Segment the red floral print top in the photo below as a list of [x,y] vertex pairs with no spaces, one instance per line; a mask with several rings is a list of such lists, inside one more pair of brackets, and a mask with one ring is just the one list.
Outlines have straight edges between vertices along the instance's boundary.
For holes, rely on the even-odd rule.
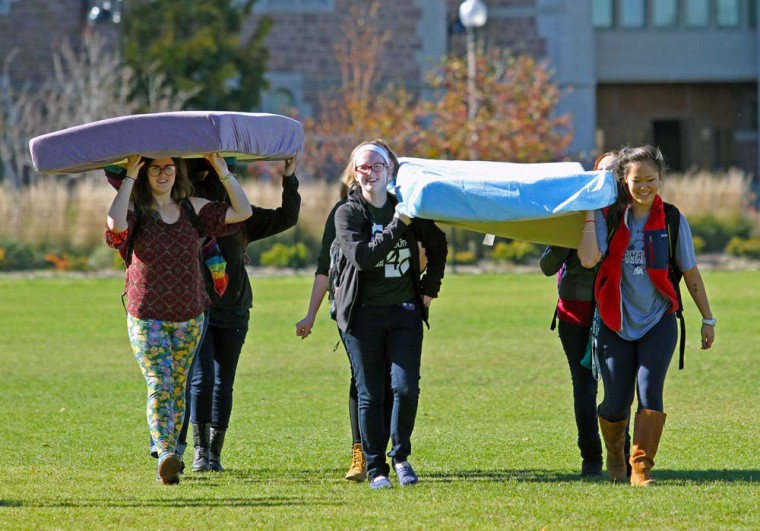
[[[225,218],[228,204],[212,202],[203,206],[199,213],[199,231],[194,227],[188,214],[181,208],[179,220],[172,224],[164,223],[157,214],[148,212],[143,216],[135,239],[131,263],[126,272],[125,291],[128,301],[126,307],[129,314],[140,319],[153,319],[172,322],[185,322],[200,315],[210,303],[201,277],[199,254],[200,239],[209,236],[222,236],[235,233],[240,228],[240,224],[225,224]],[[131,210],[127,216],[128,228],[125,233],[115,233],[107,228],[105,235],[106,243],[111,247],[120,251],[124,257],[128,239],[136,223],[136,215]]]

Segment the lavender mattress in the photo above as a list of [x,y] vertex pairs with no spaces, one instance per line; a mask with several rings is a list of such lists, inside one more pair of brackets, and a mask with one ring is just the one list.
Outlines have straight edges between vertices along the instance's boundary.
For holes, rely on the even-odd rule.
[[102,168],[108,165],[123,163],[128,155],[139,154],[152,158],[172,156],[194,158],[210,152],[217,152],[225,156],[233,156],[240,160],[280,160],[292,157],[303,149],[304,135],[302,124],[296,120],[276,114],[203,111],[186,111],[133,115],[107,119],[65,129],[32,138],[29,143],[32,160],[36,171],[46,174],[76,173]]

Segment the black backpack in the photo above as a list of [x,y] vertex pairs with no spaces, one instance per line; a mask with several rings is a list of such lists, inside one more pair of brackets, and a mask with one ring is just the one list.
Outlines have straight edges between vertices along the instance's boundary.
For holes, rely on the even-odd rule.
[[[663,202],[665,217],[665,223],[667,231],[669,245],[668,276],[675,291],[678,305],[676,315],[680,323],[679,370],[684,369],[686,331],[685,326],[685,320],[683,314],[683,307],[682,298],[680,290],[680,282],[683,275],[678,266],[675,260],[675,256],[678,243],[680,224],[680,212],[676,206],[669,203]],[[606,217],[608,230],[607,242],[610,242],[618,225],[622,211],[621,209],[610,208],[606,213]]]
[[330,315],[333,320],[337,320],[337,307],[335,297],[340,284],[340,279],[345,268],[347,260],[343,254],[339,243],[336,237],[331,244],[329,249],[330,263],[328,273],[328,299],[330,303]]

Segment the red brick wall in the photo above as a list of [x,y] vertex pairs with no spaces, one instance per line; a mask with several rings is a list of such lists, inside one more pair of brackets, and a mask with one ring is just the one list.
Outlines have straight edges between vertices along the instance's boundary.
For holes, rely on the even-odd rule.
[[38,82],[52,69],[51,57],[53,49],[66,39],[73,43],[77,43],[84,27],[86,4],[85,0],[17,0],[11,4],[9,14],[0,14],[0,60],[4,61],[13,48],[20,50],[10,65],[10,74],[13,83]]

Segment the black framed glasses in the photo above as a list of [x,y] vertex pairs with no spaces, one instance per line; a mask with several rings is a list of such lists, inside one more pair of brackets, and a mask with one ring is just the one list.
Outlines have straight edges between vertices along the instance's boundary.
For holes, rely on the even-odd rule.
[[171,176],[175,175],[176,171],[176,165],[170,164],[171,165],[160,166],[156,165],[152,165],[148,167],[148,171],[149,175],[155,177],[159,176],[162,172],[167,176]]
[[371,165],[364,165],[356,166],[355,169],[358,172],[366,175],[370,173],[370,171],[378,173],[385,169],[388,166],[384,163],[375,163]]

